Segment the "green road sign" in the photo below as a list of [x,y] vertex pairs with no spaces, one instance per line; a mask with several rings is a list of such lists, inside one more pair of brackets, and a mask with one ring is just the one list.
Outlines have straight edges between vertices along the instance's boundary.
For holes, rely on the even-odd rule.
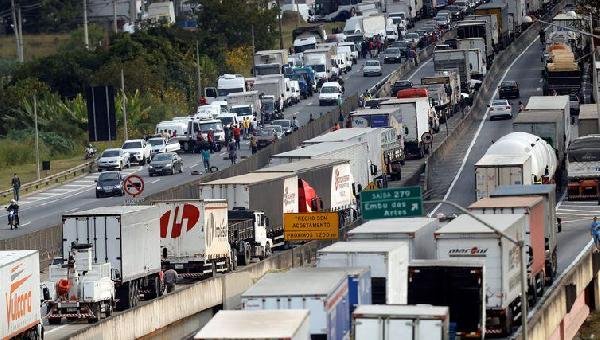
[[360,195],[362,214],[363,219],[367,220],[372,219],[407,217],[423,216],[423,201],[420,187],[416,186],[414,187],[407,187],[386,189],[361,191]]

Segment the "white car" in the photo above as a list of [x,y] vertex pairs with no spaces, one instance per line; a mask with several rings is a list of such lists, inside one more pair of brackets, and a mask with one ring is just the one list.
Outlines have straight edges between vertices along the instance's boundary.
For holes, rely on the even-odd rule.
[[134,139],[125,141],[122,147],[123,150],[129,153],[130,157],[130,161],[135,162],[142,165],[149,162],[151,157],[151,146],[143,139]]
[[301,99],[300,88],[299,82],[295,80],[290,80],[289,82],[291,93],[291,102],[294,104],[299,103]]
[[497,118],[506,118],[511,119],[513,116],[512,112],[512,108],[510,104],[507,100],[503,99],[494,99],[490,105],[488,105],[489,109],[490,120],[493,120]]
[[121,170],[126,167],[130,167],[129,153],[121,149],[117,148],[111,148],[105,150],[100,156],[97,160],[96,164],[99,171],[106,170]]
[[147,140],[151,147],[151,157],[159,153],[172,152],[178,152],[181,148],[179,143],[177,140],[173,139],[166,140],[165,138],[161,137],[154,137]]
[[363,68],[363,76],[381,76],[382,74],[382,70],[380,62],[377,60],[367,60],[364,65]]
[[342,87],[339,83],[335,82],[327,82],[322,85],[319,95],[319,106],[326,105],[336,105],[342,97],[343,91]]

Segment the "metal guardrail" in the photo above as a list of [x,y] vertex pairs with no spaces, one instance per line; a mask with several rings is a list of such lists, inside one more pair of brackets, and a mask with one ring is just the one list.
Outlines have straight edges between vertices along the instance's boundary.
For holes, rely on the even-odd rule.
[[[94,171],[95,160],[90,160],[86,162],[70,169],[65,170],[49,176],[42,178],[38,180],[21,185],[20,189],[20,193],[27,193],[31,191],[34,191],[42,187],[46,187],[58,183],[62,180],[66,180],[70,178],[74,178],[85,173],[90,173]],[[5,198],[14,193],[12,188],[0,192],[1,197]]]

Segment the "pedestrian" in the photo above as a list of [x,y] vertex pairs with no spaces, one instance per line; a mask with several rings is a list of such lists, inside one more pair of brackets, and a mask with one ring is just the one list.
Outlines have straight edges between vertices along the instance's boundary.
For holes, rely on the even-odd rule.
[[169,269],[164,272],[164,281],[167,289],[167,293],[172,293],[175,289],[175,285],[177,280],[178,274],[174,269]]
[[590,227],[591,234],[593,238],[594,244],[595,242],[596,251],[600,250],[600,224],[597,220],[597,216],[594,216],[593,221]]
[[207,134],[207,138],[210,148],[210,153],[214,153],[214,152],[216,148],[214,139],[215,137],[213,128],[210,128]]
[[519,101],[518,103],[519,107],[519,111],[517,112],[522,112],[524,110],[524,106],[522,102],[523,101]]
[[311,112],[309,116],[309,121],[308,122],[310,123],[314,121],[313,115]]
[[252,154],[256,154],[258,150],[258,147],[256,138],[253,134],[250,138],[250,146]]
[[244,133],[244,138],[247,139],[249,138],[250,128],[250,119],[247,117],[245,117],[243,121]]
[[210,160],[211,154],[208,148],[202,148],[201,153],[202,158],[205,169],[206,173],[210,172]]
[[20,179],[15,172],[11,181],[11,185],[13,190],[14,198],[17,201],[19,201],[19,195],[20,185],[21,187]]
[[292,119],[291,126],[292,124],[292,129],[295,130],[299,128],[299,124],[295,115],[294,115]]
[[234,141],[232,140],[230,140],[228,146],[229,158],[231,162],[232,166],[234,164],[236,164],[237,158],[237,147]]
[[235,144],[238,150],[240,149],[241,130],[239,126],[238,128],[238,125],[234,125],[232,130],[232,134],[235,141]]

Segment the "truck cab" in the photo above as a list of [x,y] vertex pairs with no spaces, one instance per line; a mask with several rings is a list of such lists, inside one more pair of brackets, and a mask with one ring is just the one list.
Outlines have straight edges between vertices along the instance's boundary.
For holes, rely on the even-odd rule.
[[256,257],[262,260],[272,254],[273,244],[273,240],[268,235],[267,229],[268,219],[262,211],[258,211],[248,210],[244,208],[235,207],[228,211],[229,231],[229,241],[236,254],[238,264],[243,265],[249,264],[251,259]]

